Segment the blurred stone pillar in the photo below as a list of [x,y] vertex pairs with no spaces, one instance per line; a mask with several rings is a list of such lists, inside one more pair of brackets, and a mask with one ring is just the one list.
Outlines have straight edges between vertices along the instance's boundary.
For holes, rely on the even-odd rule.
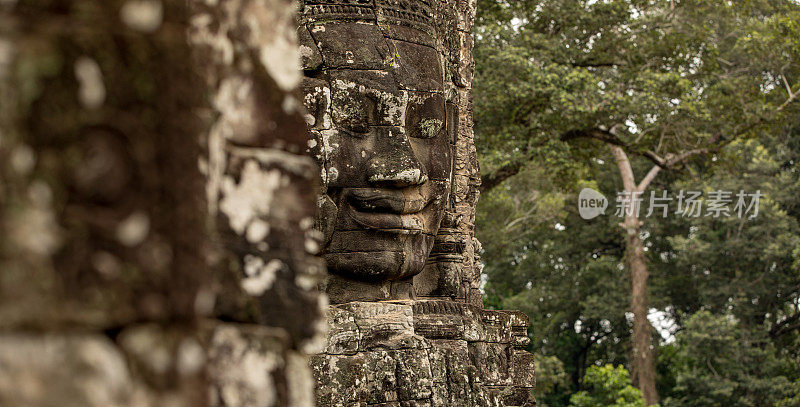
[[311,406],[312,380],[305,354],[315,350],[324,327],[318,312],[327,303],[314,290],[323,269],[314,254],[316,242],[310,230],[314,213],[315,167],[303,154],[306,136],[295,88],[299,77],[292,5],[289,1],[188,2],[121,0],[0,1],[0,354],[0,406]]
[[200,114],[211,122],[206,153],[200,165],[207,177],[206,192],[209,211],[212,215],[219,249],[212,260],[217,274],[214,280],[219,287],[215,315],[237,324],[224,324],[214,333],[211,345],[212,358],[210,371],[215,405],[230,406],[313,406],[313,383],[306,354],[320,351],[324,343],[326,296],[318,292],[317,286],[325,276],[324,263],[316,256],[319,246],[317,234],[312,228],[316,211],[317,166],[305,153],[308,139],[298,87],[301,78],[300,57],[296,36],[296,4],[289,0],[230,0],[223,2],[194,1],[190,21],[190,40],[196,52],[195,66],[201,69],[209,94],[210,107]]

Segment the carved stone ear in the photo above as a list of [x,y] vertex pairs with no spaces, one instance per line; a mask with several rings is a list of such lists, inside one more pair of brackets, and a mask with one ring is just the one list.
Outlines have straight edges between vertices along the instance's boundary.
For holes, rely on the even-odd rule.
[[304,94],[303,103],[307,113],[306,122],[310,129],[321,130],[330,128],[330,118],[327,117],[331,101],[330,90],[328,82],[322,79],[304,77],[301,84],[301,88]]
[[446,116],[447,118],[446,123],[448,138],[449,142],[453,145],[455,145],[458,128],[459,121],[458,106],[452,101],[448,100],[446,103]]
[[324,250],[329,245],[337,219],[338,208],[332,199],[326,194],[318,196],[318,212],[315,221],[314,228],[322,233],[323,237],[322,242],[322,249]]

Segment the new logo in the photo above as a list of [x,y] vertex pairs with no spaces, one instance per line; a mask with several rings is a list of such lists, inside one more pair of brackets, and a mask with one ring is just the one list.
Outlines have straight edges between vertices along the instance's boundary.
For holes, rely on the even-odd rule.
[[602,214],[605,214],[605,211],[608,206],[608,201],[603,194],[590,188],[584,188],[579,194],[578,205],[579,213],[582,218],[586,220],[592,219]]

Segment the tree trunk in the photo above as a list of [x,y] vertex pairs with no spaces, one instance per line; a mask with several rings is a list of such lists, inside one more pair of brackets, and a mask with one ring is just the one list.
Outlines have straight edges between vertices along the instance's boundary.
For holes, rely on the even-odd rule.
[[651,345],[651,331],[649,322],[647,318],[648,311],[647,298],[647,280],[649,276],[643,248],[643,243],[640,237],[639,219],[634,216],[629,220],[636,223],[627,226],[628,220],[626,218],[626,262],[631,274],[632,286],[631,305],[634,316],[633,337],[633,366],[634,378],[646,401],[647,405],[652,405],[658,402],[657,392],[655,386],[655,363]]
[[[648,311],[647,296],[647,281],[649,274],[645,257],[643,241],[640,236],[640,224],[638,207],[633,210],[626,212],[624,221],[621,225],[625,231],[626,264],[631,274],[631,307],[634,315],[633,328],[633,345],[632,370],[634,382],[642,392],[647,405],[653,405],[658,403],[658,396],[655,385],[655,362],[651,346],[651,331],[649,322],[647,318]],[[636,185],[634,175],[628,158],[624,151],[618,146],[610,146],[619,168],[625,190],[632,200],[631,205],[638,205],[635,196],[640,196],[658,172],[657,166],[644,178],[641,184]]]

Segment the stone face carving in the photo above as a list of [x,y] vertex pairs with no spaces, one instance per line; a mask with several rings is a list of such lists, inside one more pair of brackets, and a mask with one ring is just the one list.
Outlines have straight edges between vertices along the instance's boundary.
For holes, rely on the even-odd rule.
[[342,277],[371,284],[402,280],[418,274],[423,268],[431,250],[448,201],[451,179],[454,126],[447,126],[449,118],[444,91],[443,55],[433,47],[434,39],[421,25],[417,28],[391,24],[379,25],[363,17],[368,12],[391,10],[387,7],[367,8],[359,6],[347,13],[346,6],[324,4],[308,5],[306,9],[307,24],[300,29],[306,76],[304,83],[305,103],[309,112],[307,120],[314,136],[311,148],[322,169],[321,211],[323,220],[318,224],[325,238],[324,256],[330,272]]
[[470,30],[474,13],[474,0],[308,0],[301,2],[301,22],[298,31],[304,76],[302,85],[307,122],[312,138],[308,148],[321,167],[317,227],[322,233],[322,250],[331,275],[324,288],[333,303],[421,298],[446,298],[480,304],[479,271],[473,236],[474,208],[478,196],[479,172],[472,135],[471,91],[472,69]]

